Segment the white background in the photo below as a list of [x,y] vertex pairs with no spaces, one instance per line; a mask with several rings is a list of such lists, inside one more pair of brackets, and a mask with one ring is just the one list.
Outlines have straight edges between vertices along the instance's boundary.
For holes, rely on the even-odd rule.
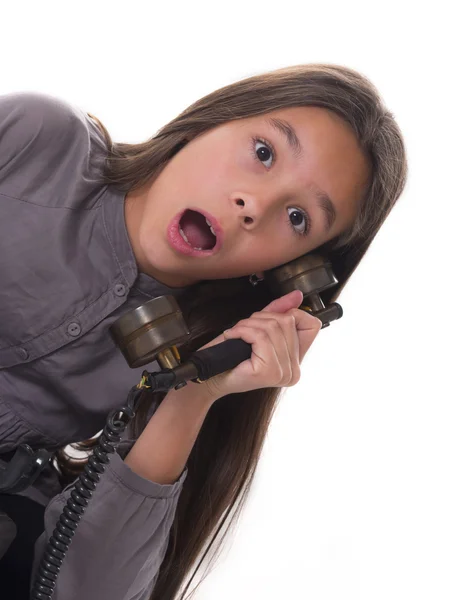
[[348,600],[450,599],[450,529],[448,344],[450,340],[448,320],[449,134],[449,29],[442,2],[300,2],[296,0],[204,2],[78,2],[15,2],[2,5],[0,93],[35,90],[57,95],[100,117],[116,141],[143,141],[191,102],[218,87],[247,76],[291,64],[311,62],[334,62],[360,70],[376,84],[404,132],[409,156],[410,177],[405,193],[341,298],[345,317],[322,332],[305,360],[300,384],[286,393],[273,422],[249,503],[232,542],[195,597],[199,600],[257,599]]

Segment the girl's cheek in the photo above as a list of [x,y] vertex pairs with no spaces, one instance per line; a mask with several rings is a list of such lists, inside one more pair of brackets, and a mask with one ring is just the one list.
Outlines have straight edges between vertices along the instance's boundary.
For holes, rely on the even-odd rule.
[[252,175],[256,175],[262,171],[263,167],[262,165],[257,163],[257,162],[248,149],[244,151],[236,153],[234,160],[232,162],[233,166],[237,169],[243,174]]

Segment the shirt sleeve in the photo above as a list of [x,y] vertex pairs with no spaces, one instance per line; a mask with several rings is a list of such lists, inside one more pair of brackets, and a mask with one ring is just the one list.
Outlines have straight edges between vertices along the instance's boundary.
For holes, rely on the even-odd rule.
[[[120,455],[115,453],[101,478],[75,533],[59,573],[53,598],[57,600],[147,600],[153,588],[168,545],[169,536],[181,490],[187,474],[186,468],[174,484],[159,484],[139,476],[126,465]],[[71,484],[48,504],[45,515],[45,533],[36,541],[32,580],[34,580],[45,545],[50,537],[73,487]]]
[[[0,195],[31,201],[37,205],[74,208],[71,204],[66,206],[64,196],[75,197],[67,192],[68,182],[80,181],[82,186],[88,187],[101,171],[106,150],[105,140],[94,120],[79,107],[57,97],[37,92],[17,92],[0,96]],[[65,195],[56,191],[66,189]]]

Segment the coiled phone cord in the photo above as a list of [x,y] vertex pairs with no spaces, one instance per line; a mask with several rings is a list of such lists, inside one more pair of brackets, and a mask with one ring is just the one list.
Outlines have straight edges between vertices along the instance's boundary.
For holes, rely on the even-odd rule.
[[99,439],[98,445],[94,449],[82,473],[78,478],[56,526],[48,542],[40,562],[31,594],[31,600],[51,600],[61,566],[78,525],[95,490],[100,478],[110,460],[110,455],[114,454],[127,425],[135,415],[135,406],[146,386],[144,377],[140,383],[132,388],[128,394],[126,406],[114,410],[109,413],[106,424]]

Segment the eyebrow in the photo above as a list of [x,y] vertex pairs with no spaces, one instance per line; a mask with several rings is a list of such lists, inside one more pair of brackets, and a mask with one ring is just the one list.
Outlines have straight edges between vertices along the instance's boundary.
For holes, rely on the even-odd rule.
[[[296,158],[300,157],[302,153],[302,147],[294,129],[290,123],[284,119],[272,118],[268,118],[267,121],[270,126],[282,134],[293,151]],[[314,195],[318,202],[319,208],[325,213],[326,223],[326,232],[330,230],[336,219],[336,209],[330,197],[322,190],[316,188]]]
[[316,189],[315,194],[314,194],[318,201],[319,208],[325,213],[326,221],[326,229],[327,233],[330,230],[336,219],[336,210],[334,205],[330,198],[326,193],[319,189]]
[[268,118],[267,121],[269,125],[283,135],[284,135],[289,145],[294,152],[294,154],[298,159],[302,152],[302,148],[299,140],[294,129],[290,123],[285,120],[276,118]]

